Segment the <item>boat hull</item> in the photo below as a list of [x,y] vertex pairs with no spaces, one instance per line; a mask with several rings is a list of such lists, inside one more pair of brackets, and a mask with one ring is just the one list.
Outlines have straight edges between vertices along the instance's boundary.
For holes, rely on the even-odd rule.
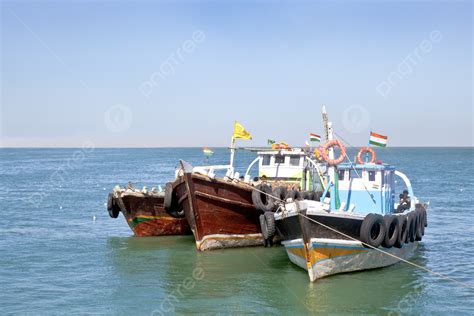
[[352,215],[342,212],[336,212],[330,213],[322,211],[311,211],[303,210],[298,212],[292,211],[287,214],[281,213],[275,216],[277,230],[281,237],[290,261],[307,271],[311,281],[334,274],[378,268],[391,265],[410,257],[417,246],[418,242],[403,243],[401,248],[394,247],[386,248],[381,246],[375,249],[364,246],[359,240],[361,226],[364,220],[363,216]]
[[388,255],[377,250],[364,247],[361,242],[347,240],[325,239],[312,238],[308,244],[307,257],[305,254],[303,239],[298,239],[281,242],[285,247],[288,256],[291,262],[308,271],[309,278],[312,281],[331,275],[342,273],[358,271],[384,267],[392,265],[401,261],[393,256],[404,259],[408,259],[412,255],[418,244],[417,242],[406,244],[401,248],[386,248],[380,247],[379,249],[392,255]]
[[264,240],[261,234],[259,219],[261,212],[254,208],[252,201],[252,188],[245,185],[219,179],[212,179],[206,176],[195,173],[185,173],[175,182],[174,187],[180,205],[183,209],[196,241],[196,248],[201,251],[215,249],[254,246],[260,246],[264,244]]
[[165,211],[163,206],[164,200],[164,196],[148,196],[141,194],[123,194],[121,198],[125,207],[125,211],[121,211],[126,220],[127,223],[133,232],[135,236],[142,237],[174,235],[184,235],[192,233],[185,217],[177,218],[171,216]]

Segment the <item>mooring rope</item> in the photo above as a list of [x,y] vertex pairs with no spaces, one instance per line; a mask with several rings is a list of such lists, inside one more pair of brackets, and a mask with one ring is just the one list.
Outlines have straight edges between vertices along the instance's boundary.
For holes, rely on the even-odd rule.
[[464,282],[457,280],[438,272],[432,270],[414,263],[407,260],[385,251],[377,248],[359,240],[335,229],[322,223],[307,216],[303,214],[299,213],[299,215],[326,228],[331,230],[345,237],[355,241],[359,242],[368,247],[378,251],[384,254],[392,257],[404,262],[417,268],[421,269],[439,277],[445,280],[451,281],[471,290],[474,290],[474,286]]

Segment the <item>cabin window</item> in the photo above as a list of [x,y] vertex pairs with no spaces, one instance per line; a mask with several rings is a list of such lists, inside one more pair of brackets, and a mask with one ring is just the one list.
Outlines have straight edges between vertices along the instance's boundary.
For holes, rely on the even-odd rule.
[[300,157],[298,156],[290,156],[290,166],[299,166],[300,162]]
[[357,173],[356,170],[352,169],[350,171],[350,179],[359,178],[361,178],[361,174],[362,174],[361,170],[357,170]]
[[345,170],[338,170],[338,179],[342,181],[343,179],[344,181]]
[[262,165],[264,166],[268,166],[270,165],[270,161],[271,157],[270,155],[264,155],[262,159]]
[[369,171],[368,174],[369,181],[375,181],[375,173],[377,172],[373,171]]
[[285,156],[280,155],[276,155],[278,156],[275,156],[275,164],[284,164],[285,160]]

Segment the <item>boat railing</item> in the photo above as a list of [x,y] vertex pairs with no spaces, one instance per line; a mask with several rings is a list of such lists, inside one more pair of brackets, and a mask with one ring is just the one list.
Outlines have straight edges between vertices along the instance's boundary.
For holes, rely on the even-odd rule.
[[324,182],[324,178],[322,170],[320,168],[319,164],[309,157],[307,156],[305,156],[305,159],[314,167],[318,174],[322,188],[325,189],[324,186],[325,186]]
[[247,169],[244,177],[246,180],[249,176],[249,174],[251,169],[255,164],[256,163],[260,161],[261,159],[260,155],[259,157],[255,158],[250,164]]

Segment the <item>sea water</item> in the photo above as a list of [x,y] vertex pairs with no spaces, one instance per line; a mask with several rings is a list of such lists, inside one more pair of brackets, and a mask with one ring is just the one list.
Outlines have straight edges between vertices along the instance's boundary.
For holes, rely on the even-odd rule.
[[[74,149],[0,149],[0,213],[2,221],[0,228],[0,312],[18,314],[129,314],[152,315],[198,313],[227,314],[259,313],[310,314],[318,313],[392,315],[474,314],[474,292],[404,263],[385,268],[332,276],[310,283],[306,272],[289,262],[283,247],[230,249],[205,252],[196,251],[192,235],[184,236],[137,238],[133,236],[122,215],[116,219],[109,218],[106,208],[106,196],[116,184],[125,185],[130,181],[138,188],[158,186],[172,180],[180,158],[195,165],[228,163],[229,154],[227,149],[215,149],[215,154],[207,160],[201,148],[121,149],[100,149],[87,146]],[[428,225],[424,238],[411,261],[417,264],[474,286],[474,176],[474,148],[387,148],[377,150],[379,159],[395,165],[411,179],[415,194],[420,200],[429,202]],[[237,170],[242,174],[255,156],[254,152],[238,151],[236,155]],[[352,149],[348,156],[356,155]]]

